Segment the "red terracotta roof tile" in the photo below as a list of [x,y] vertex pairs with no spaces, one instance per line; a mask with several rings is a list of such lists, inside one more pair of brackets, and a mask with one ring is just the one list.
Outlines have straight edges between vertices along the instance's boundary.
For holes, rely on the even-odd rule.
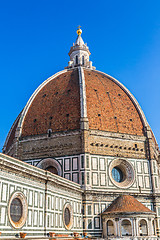
[[99,73],[95,71],[84,70],[86,87],[87,111],[89,122],[89,128],[92,129],[102,130],[112,132],[116,132],[129,134],[136,135],[143,135],[143,125],[139,115],[136,108],[131,100],[125,92],[114,82],[110,78]]
[[[45,85],[35,97],[25,117],[22,128],[22,137],[47,133],[48,129],[52,129],[52,132],[80,129],[80,92],[78,71],[77,69],[73,69],[56,77]],[[143,130],[143,125],[141,119],[135,106],[127,94],[113,81],[111,77],[108,77],[96,71],[84,70],[85,77],[86,91],[87,113],[89,121],[89,128],[103,131],[124,133],[134,135],[144,135]],[[8,141],[7,149],[12,144],[16,126],[15,126]]]
[[137,200],[132,196],[128,195],[122,195],[115,199],[111,204],[105,211],[103,214],[118,213],[131,213],[135,212],[140,213],[155,213],[152,211]]
[[62,74],[55,78],[44,86],[34,99],[26,115],[23,126],[22,131],[22,137],[31,135],[35,135],[47,133],[47,129],[52,129],[52,132],[71,130],[80,129],[80,99],[79,86],[78,73],[77,69],[75,69]]

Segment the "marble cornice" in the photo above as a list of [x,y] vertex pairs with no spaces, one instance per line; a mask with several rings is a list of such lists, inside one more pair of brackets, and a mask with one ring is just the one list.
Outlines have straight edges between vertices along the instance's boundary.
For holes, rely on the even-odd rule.
[[0,153],[0,168],[3,170],[16,174],[21,177],[25,177],[29,179],[33,179],[37,181],[43,182],[49,184],[58,186],[58,188],[65,188],[69,189],[73,191],[83,192],[80,185],[62,177],[57,175],[55,175],[49,172],[31,165],[27,163],[9,156]]

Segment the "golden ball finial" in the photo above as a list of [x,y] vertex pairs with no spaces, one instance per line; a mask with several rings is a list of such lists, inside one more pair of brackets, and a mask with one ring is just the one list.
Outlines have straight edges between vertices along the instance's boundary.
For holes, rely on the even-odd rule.
[[82,34],[82,30],[81,29],[80,30],[81,26],[78,26],[77,34],[80,35]]

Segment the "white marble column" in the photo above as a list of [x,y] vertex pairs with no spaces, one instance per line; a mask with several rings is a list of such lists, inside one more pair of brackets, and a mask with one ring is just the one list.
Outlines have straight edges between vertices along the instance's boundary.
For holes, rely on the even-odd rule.
[[134,218],[132,219],[133,227],[133,236],[138,236],[137,227],[137,225],[136,218]]

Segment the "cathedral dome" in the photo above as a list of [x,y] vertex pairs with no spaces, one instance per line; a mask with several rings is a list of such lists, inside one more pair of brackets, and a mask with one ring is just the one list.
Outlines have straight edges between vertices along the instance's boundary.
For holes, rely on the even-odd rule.
[[[159,151],[155,138],[138,103],[132,94],[119,81],[105,73],[96,70],[89,59],[90,53],[88,46],[84,42],[81,36],[82,30],[78,29],[78,37],[69,52],[70,60],[67,67],[44,81],[34,92],[12,126],[5,143],[3,152],[11,157],[1,154],[0,165],[3,179],[2,184],[3,208],[1,219],[8,213],[10,224],[7,233],[12,231],[10,225],[19,228],[19,222],[23,222],[26,230],[25,222],[27,219],[28,233],[32,234],[34,229],[40,236],[53,231],[57,234],[70,234],[75,232],[83,234],[87,232],[95,237],[107,239],[112,238],[116,239],[141,238],[141,236],[155,238],[156,232],[159,233],[159,219],[157,215],[159,207],[159,167],[158,163]],[[36,222],[38,218],[44,220],[45,206],[47,206],[47,221]],[[20,220],[15,222],[14,207],[20,210],[17,214]],[[28,219],[27,211],[21,211],[21,205],[24,210],[28,208]],[[43,211],[37,212],[37,207]],[[32,214],[33,210],[38,214]],[[125,191],[125,196],[121,194]]]
[[[45,134],[50,129],[54,132],[73,130],[80,129],[80,125],[81,111],[80,102],[82,102],[80,94],[80,81],[77,67],[63,72],[56,76],[51,77],[47,82],[43,84],[39,91],[34,93],[33,99],[27,108],[21,127],[22,128],[21,137],[24,137],[32,135]],[[86,102],[87,106],[84,106],[86,109],[89,126],[90,129],[92,129],[113,132],[125,133],[135,135],[143,135],[143,126],[142,121],[134,103],[129,96],[114,80],[114,79],[106,75],[95,70],[84,69],[84,73],[86,93]]]
[[68,66],[62,71],[57,73],[46,80],[38,87],[29,100],[22,112],[13,125],[9,133],[4,146],[4,152],[8,151],[15,138],[25,138],[30,136],[34,136],[46,134],[50,135],[54,133],[80,130],[83,128],[108,132],[132,135],[141,136],[145,136],[145,129],[148,125],[145,117],[138,103],[131,93],[118,81],[114,78],[102,72],[95,70],[95,68],[89,60],[90,51],[87,45],[83,41],[80,34],[79,34],[76,41],[71,48],[69,53],[70,59]]
[[[80,96],[80,83],[78,67],[73,69],[68,69],[54,75],[45,81],[35,92],[24,109],[20,117],[19,126],[21,129],[21,137],[24,137],[33,135],[46,134],[50,128],[52,132],[56,132],[80,129],[81,109],[82,96]],[[105,74],[92,69],[84,69],[83,70],[85,80],[86,98],[86,112],[90,129],[112,132],[123,133],[144,136],[142,119],[137,108],[137,104],[131,98],[130,93],[117,81],[113,78]],[[13,133],[17,124],[16,123],[8,141],[13,140]]]

